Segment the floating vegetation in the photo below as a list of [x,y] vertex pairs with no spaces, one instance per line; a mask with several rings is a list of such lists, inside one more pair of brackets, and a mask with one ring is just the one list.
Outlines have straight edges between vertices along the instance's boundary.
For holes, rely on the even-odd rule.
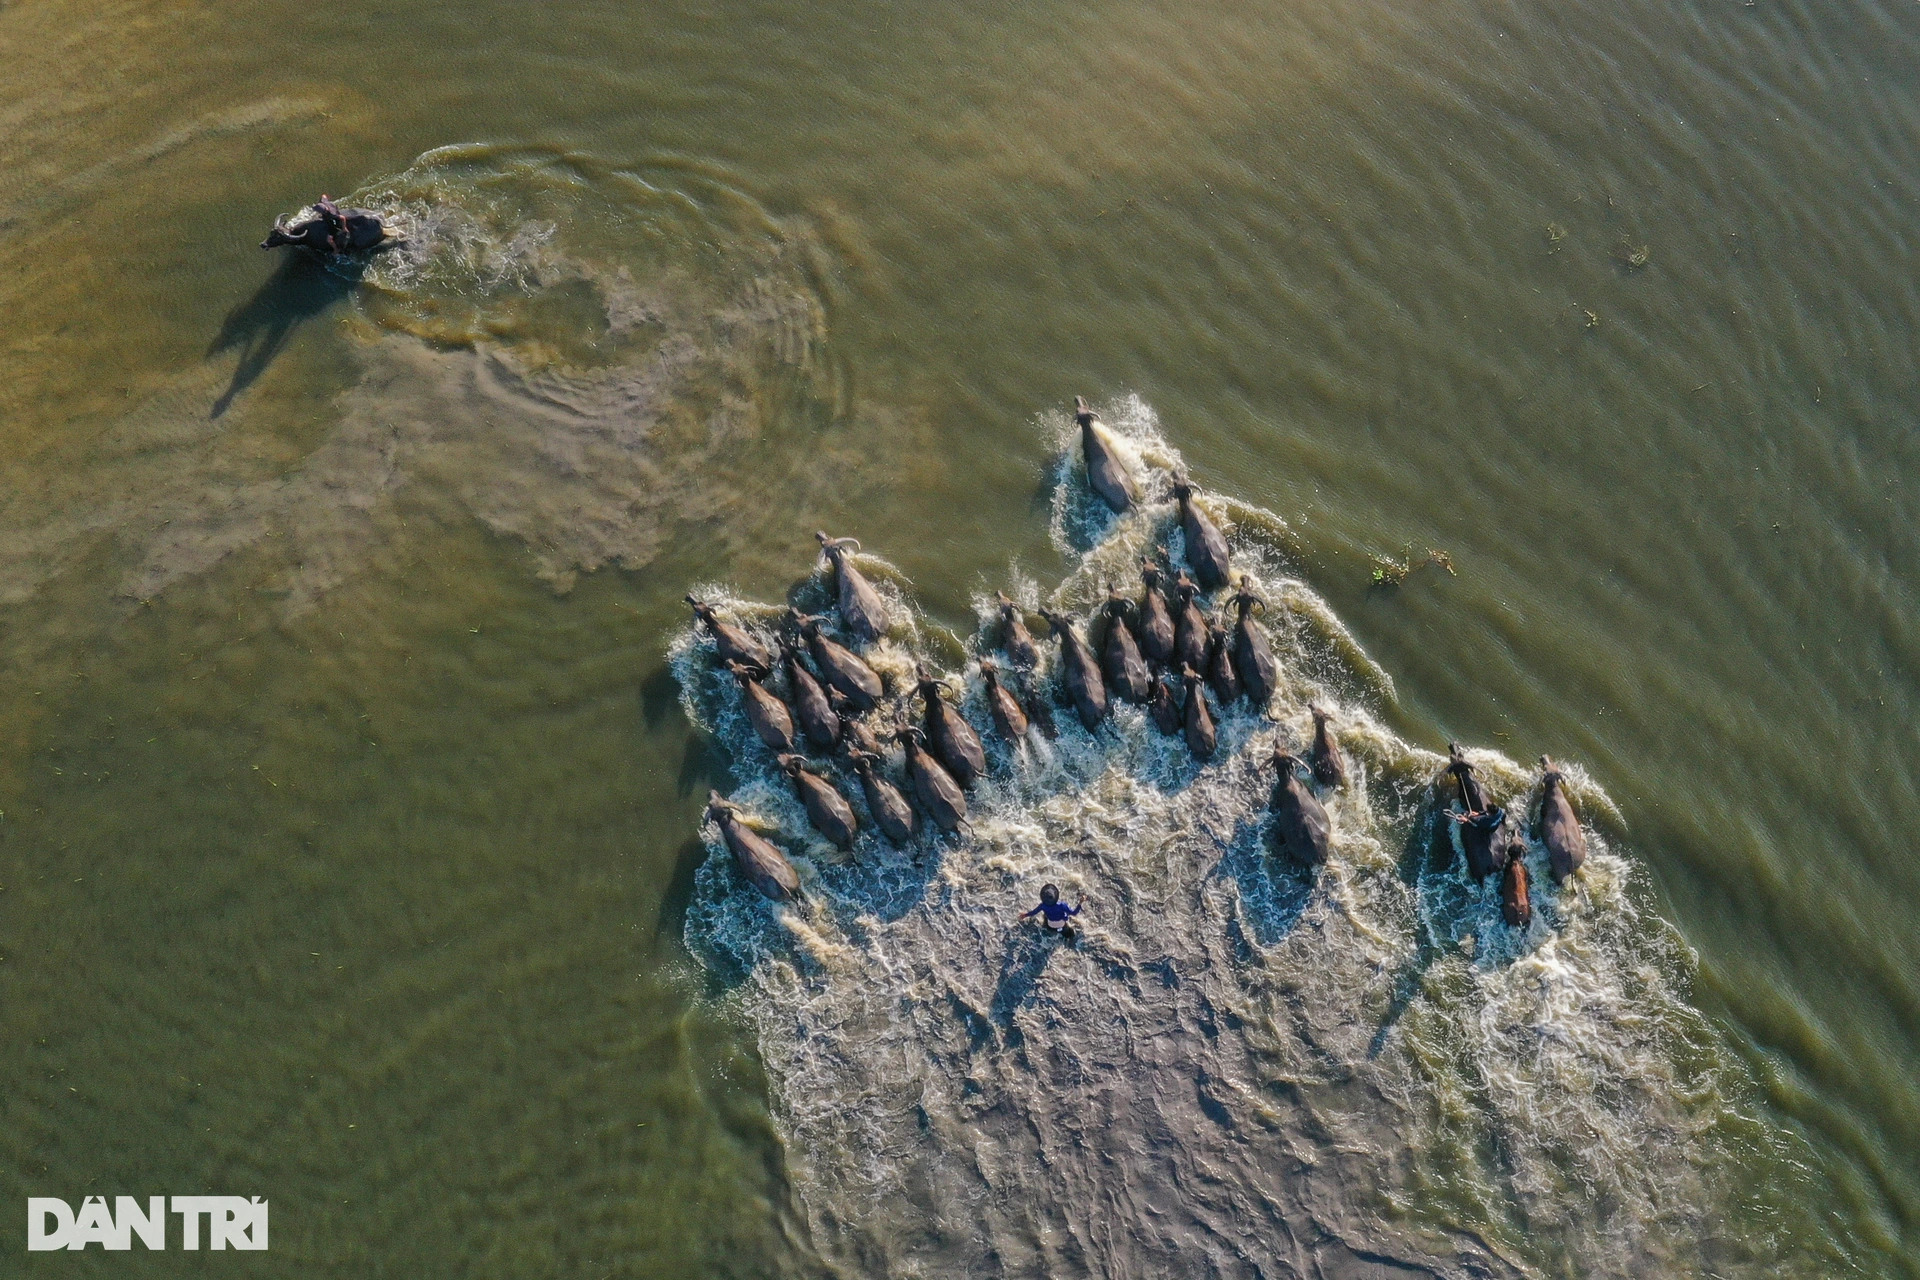
[[1646,267],[1650,261],[1650,251],[1647,245],[1635,245],[1623,236],[1612,252],[1613,259],[1630,270],[1638,270]]
[[1423,558],[1415,560],[1409,543],[1398,560],[1378,555],[1371,556],[1374,566],[1371,577],[1371,586],[1378,588],[1399,586],[1411,573],[1428,566],[1443,568],[1449,576],[1458,576],[1449,553],[1428,547]]
[[1549,222],[1546,227],[1546,234],[1550,245],[1555,246],[1548,251],[1555,252],[1560,244],[1569,234],[1568,229],[1558,222]]

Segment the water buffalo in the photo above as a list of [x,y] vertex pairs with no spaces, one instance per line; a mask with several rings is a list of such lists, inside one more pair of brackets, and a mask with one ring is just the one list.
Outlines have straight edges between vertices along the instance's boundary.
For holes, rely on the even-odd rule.
[[1544,771],[1543,790],[1537,835],[1548,852],[1550,870],[1557,884],[1562,883],[1582,866],[1587,856],[1585,836],[1564,789],[1564,776],[1553,764],[1549,757],[1543,755],[1540,762]]
[[791,752],[794,748],[794,727],[791,715],[783,702],[759,683],[751,669],[738,662],[728,662],[726,667],[736,679],[741,693],[743,711],[759,738],[775,753]]
[[856,712],[864,713],[873,709],[884,694],[884,686],[878,674],[861,658],[850,649],[827,636],[822,629],[823,618],[798,614],[798,610],[788,609],[788,626],[797,628],[807,641],[811,653],[826,680],[846,697]]
[[1049,741],[1057,739],[1058,733],[1051,706],[1051,701],[1034,677],[1028,676],[1022,702],[1029,721]]
[[987,770],[983,746],[973,728],[956,707],[947,702],[942,695],[940,682],[929,678],[923,666],[920,670],[917,689],[925,704],[924,727],[933,753],[963,788],[969,788]]
[[1209,618],[1206,677],[1223,710],[1230,708],[1241,696],[1242,684],[1233,660],[1231,638],[1217,623]]
[[822,530],[815,535],[835,574],[837,586],[837,606],[850,634],[860,639],[870,641],[878,639],[887,629],[887,610],[882,597],[847,557],[847,548],[862,549],[857,539],[831,537]]
[[1251,612],[1256,605],[1265,610],[1265,601],[1249,589],[1243,589],[1230,599],[1237,609],[1237,618],[1233,633],[1233,653],[1235,668],[1248,698],[1258,710],[1265,711],[1277,687],[1277,666],[1269,643],[1262,629],[1252,619]]
[[1062,678],[1083,724],[1089,731],[1097,729],[1108,713],[1108,697],[1100,670],[1086,644],[1073,629],[1071,616],[1043,610],[1042,614],[1061,641]]
[[767,898],[776,901],[786,901],[801,895],[797,873],[783,852],[740,820],[737,808],[711,790],[706,816],[716,823],[741,875]]
[[904,846],[912,839],[917,823],[917,815],[899,788],[877,771],[882,758],[876,753],[855,750],[848,753],[849,759],[861,783],[868,809],[886,839],[897,846]]
[[1127,617],[1132,605],[1109,582],[1108,599],[1103,609],[1107,618],[1107,633],[1103,649],[1103,670],[1108,686],[1116,695],[1129,702],[1145,703],[1149,693],[1146,666]]
[[1194,489],[1182,471],[1175,474],[1173,490],[1179,504],[1181,522],[1185,535],[1187,556],[1203,589],[1212,591],[1228,585],[1230,575],[1228,550],[1225,539],[1213,522],[1192,500]]
[[1198,587],[1182,570],[1175,582],[1175,650],[1173,664],[1176,669],[1189,667],[1201,672],[1205,669],[1208,638],[1207,620],[1196,602]]
[[1175,697],[1164,673],[1156,673],[1153,678],[1149,704],[1149,715],[1160,732],[1169,736],[1179,733],[1182,727],[1182,714],[1179,702]]
[[744,628],[721,620],[711,605],[689,594],[684,598],[692,608],[697,620],[706,627],[714,642],[716,658],[722,663],[730,661],[738,662],[764,677],[772,672],[772,657],[766,646]]
[[1508,925],[1523,931],[1529,927],[1532,919],[1530,896],[1530,877],[1524,861],[1525,846],[1516,833],[1509,844],[1507,861],[1500,888],[1502,916]]
[[905,749],[907,773],[922,807],[942,831],[954,832],[967,817],[968,807],[964,792],[958,784],[925,747],[925,738],[921,731],[910,726],[899,729],[896,736]]
[[1507,865],[1509,842],[1503,831],[1507,818],[1505,810],[1496,806],[1487,810],[1449,814],[1450,819],[1460,826],[1461,841],[1469,874],[1476,882],[1501,873]]
[[872,730],[864,721],[846,713],[841,713],[837,707],[836,712],[840,717],[843,747],[849,752],[861,752],[877,756],[881,754],[880,745]]
[[1116,514],[1125,514],[1138,500],[1138,490],[1133,478],[1121,460],[1116,445],[1084,398],[1075,396],[1075,419],[1081,430],[1087,472],[1091,487]]
[[986,697],[993,720],[998,731],[1010,744],[1017,745],[1025,738],[1030,721],[1018,698],[1000,682],[997,667],[990,660],[982,659],[979,665],[986,688]]
[[1203,677],[1190,667],[1182,671],[1185,698],[1183,713],[1183,731],[1189,749],[1196,758],[1205,761],[1213,756],[1217,743],[1217,734],[1213,718],[1206,702]]
[[331,255],[378,249],[396,241],[388,233],[380,216],[365,209],[339,207],[324,195],[294,220],[278,220],[260,246],[264,250],[291,246]]
[[1309,866],[1324,865],[1330,854],[1330,823],[1326,810],[1299,777],[1303,762],[1291,753],[1276,748],[1273,759],[1279,773],[1278,783],[1271,802],[1275,835],[1283,847],[1296,861]]
[[1482,880],[1503,871],[1506,859],[1506,841],[1500,838],[1500,830],[1505,821],[1505,812],[1493,804],[1474,767],[1457,744],[1450,743],[1445,776],[1453,781],[1459,804],[1466,813],[1449,815],[1460,827],[1461,842],[1469,875],[1476,880]]
[[1330,727],[1331,714],[1316,705],[1309,708],[1315,723],[1313,743],[1309,752],[1314,780],[1323,788],[1345,787],[1348,783],[1349,773],[1345,755]]
[[1164,574],[1152,561],[1142,561],[1142,576],[1145,586],[1145,594],[1140,606],[1137,632],[1141,651],[1146,661],[1164,669],[1173,662],[1175,650],[1175,630],[1166,592],[1163,586]]
[[843,722],[833,709],[819,683],[801,661],[799,654],[783,640],[781,650],[793,710],[806,737],[819,750],[830,750],[840,739]]
[[1474,773],[1474,766],[1466,760],[1461,748],[1457,744],[1449,743],[1449,762],[1445,767],[1445,774],[1455,782],[1457,789],[1457,797],[1462,808],[1469,812],[1486,812],[1492,807],[1484,787]]
[[833,784],[809,771],[805,759],[799,755],[789,754],[778,757],[778,764],[793,782],[795,792],[805,805],[812,826],[842,851],[850,850],[858,830],[858,824],[850,804]]
[[1038,649],[1027,628],[1022,610],[1016,602],[1003,593],[999,593],[998,598],[1003,630],[1003,639],[1001,647],[1015,667],[1031,671],[1037,666],[1039,659]]

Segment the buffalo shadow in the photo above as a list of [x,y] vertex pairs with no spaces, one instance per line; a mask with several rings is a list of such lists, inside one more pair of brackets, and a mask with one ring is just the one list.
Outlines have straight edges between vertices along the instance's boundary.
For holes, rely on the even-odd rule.
[[228,386],[214,402],[209,417],[221,418],[238,395],[254,384],[283,349],[296,328],[351,294],[358,279],[336,273],[311,254],[296,251],[283,256],[271,275],[248,298],[230,310],[204,355],[209,358],[237,349],[241,355]]

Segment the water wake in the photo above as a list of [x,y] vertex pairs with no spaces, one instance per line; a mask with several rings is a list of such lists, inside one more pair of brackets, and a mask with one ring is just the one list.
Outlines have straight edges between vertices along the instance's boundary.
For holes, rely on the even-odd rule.
[[[740,885],[713,829],[686,926],[688,945],[733,982],[731,997],[757,1030],[815,1248],[829,1264],[870,1275],[1648,1274],[1650,1268],[1778,1271],[1783,1261],[1730,1243],[1721,1220],[1739,1185],[1744,1150],[1786,1140],[1749,1118],[1740,1070],[1685,995],[1694,958],[1676,936],[1637,904],[1635,865],[1596,831],[1588,866],[1563,889],[1553,887],[1540,846],[1529,844],[1535,919],[1524,933],[1502,922],[1496,886],[1466,880],[1450,822],[1436,838],[1431,785],[1443,759],[1396,736],[1367,707],[1393,687],[1310,587],[1287,572],[1292,536],[1281,518],[1210,495],[1203,501],[1230,535],[1237,570],[1266,588],[1281,688],[1264,716],[1240,706],[1221,716],[1219,752],[1205,767],[1125,704],[1093,735],[1062,707],[1058,741],[994,742],[967,833],[897,852],[867,829],[848,857],[818,839],[692,628],[670,646],[688,715],[733,752],[739,805],[797,857],[808,899],[775,908]],[[1159,545],[1185,564],[1168,478],[1181,460],[1138,399],[1111,406],[1109,421],[1150,498],[1118,519],[1088,493],[1065,416],[1041,421],[1061,449],[1051,531],[1075,566],[1045,602],[1085,613]],[[1357,776],[1326,799],[1335,824],[1332,862],[1311,876],[1274,856],[1266,827],[1273,746],[1306,747],[1312,702],[1333,708]],[[953,667],[975,726],[989,724],[975,655],[992,647],[993,592],[977,597],[980,625],[962,649],[890,584],[900,625],[867,652],[897,693],[918,657]],[[1015,921],[1046,879],[1088,902],[1080,941],[1071,947]],[[1468,752],[1497,800],[1524,811],[1534,777],[1496,752]],[[781,609],[698,587],[738,621],[768,627]],[[1576,768],[1568,783],[1588,816],[1613,806]],[[791,593],[801,608],[825,611],[828,584],[818,573]],[[1009,592],[1030,608],[1043,602],[1039,584],[1015,577]],[[871,555],[860,563],[885,585],[897,577]],[[910,719],[899,696],[879,719]]]
[[[821,355],[826,313],[804,267],[804,229],[781,228],[737,199],[702,198],[566,153],[472,146],[441,149],[341,200],[380,211],[400,240],[391,250],[325,265],[359,286],[314,291],[306,262],[288,259],[229,320],[230,342],[104,432],[87,461],[90,489],[0,529],[0,601],[18,603],[111,538],[124,602],[148,600],[245,552],[263,556],[255,587],[299,614],[377,559],[410,514],[473,522],[525,545],[540,576],[559,590],[600,566],[649,564],[677,522],[709,520],[751,501],[750,472],[779,483],[778,462],[761,456],[768,425],[833,395]],[[290,415],[265,374],[302,318],[286,291],[304,289],[298,298],[344,311],[337,365],[326,368],[325,426],[291,459],[281,442]],[[828,448],[807,461],[805,483],[856,484]],[[238,374],[224,358],[240,348]]]

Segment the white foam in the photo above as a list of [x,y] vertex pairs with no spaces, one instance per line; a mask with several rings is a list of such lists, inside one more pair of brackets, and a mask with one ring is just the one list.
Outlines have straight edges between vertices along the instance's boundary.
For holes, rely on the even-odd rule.
[[[740,890],[712,832],[686,927],[690,947],[742,981],[733,997],[756,1028],[816,1249],[867,1274],[1150,1274],[1320,1269],[1329,1250],[1360,1249],[1438,1273],[1509,1273],[1570,1256],[1589,1274],[1624,1274],[1683,1249],[1716,1204],[1714,1132],[1735,1106],[1719,1083],[1726,1059],[1684,994],[1692,956],[1634,904],[1632,863],[1596,831],[1588,866],[1567,889],[1555,888],[1532,847],[1534,924],[1523,934],[1500,921],[1497,887],[1431,864],[1427,795],[1444,758],[1394,736],[1368,708],[1394,686],[1290,565],[1284,520],[1220,500],[1237,568],[1269,584],[1281,689],[1266,716],[1240,705],[1221,716],[1219,753],[1204,767],[1127,705],[1094,735],[1061,706],[1057,743],[992,747],[992,773],[973,793],[970,831],[895,855],[864,833],[850,861],[809,867],[807,906],[785,914]],[[1053,414],[1039,422],[1062,449],[1051,526],[1075,566],[1052,592],[1014,573],[1005,589],[1025,606],[1089,607],[1159,542],[1181,554],[1173,505],[1157,498],[1180,459],[1141,400],[1103,407],[1149,501],[1117,520],[1086,490],[1072,424]],[[1310,876],[1271,855],[1266,817],[1274,745],[1305,748],[1312,701],[1332,708],[1355,774],[1351,791],[1329,797],[1335,840],[1330,865]],[[788,848],[807,844],[806,827],[690,630],[672,648],[689,716],[734,751],[742,798],[779,822]],[[1089,903],[1071,950],[1015,921],[1045,879]],[[1497,752],[1468,751],[1495,798],[1523,812],[1534,776]],[[963,709],[991,742],[976,662],[965,662]],[[997,631],[991,586],[976,596],[975,652]],[[1575,766],[1570,787],[1588,813],[1613,806]],[[706,587],[742,620],[768,610]],[[1044,681],[1057,647],[1042,641]]]

